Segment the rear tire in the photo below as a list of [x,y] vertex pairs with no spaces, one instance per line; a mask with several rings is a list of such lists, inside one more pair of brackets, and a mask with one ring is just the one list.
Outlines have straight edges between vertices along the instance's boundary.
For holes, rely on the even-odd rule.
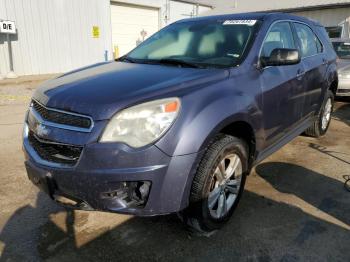
[[333,93],[329,90],[328,90],[323,104],[315,122],[305,131],[305,134],[309,136],[318,138],[326,134],[328,130],[331,120],[332,113],[333,111],[334,101],[334,97]]
[[226,223],[232,215],[238,203],[243,192],[248,168],[248,147],[244,141],[235,137],[222,134],[218,134],[213,140],[202,157],[192,184],[190,199],[190,206],[179,214],[182,219],[192,230],[202,233],[207,233],[218,229]]

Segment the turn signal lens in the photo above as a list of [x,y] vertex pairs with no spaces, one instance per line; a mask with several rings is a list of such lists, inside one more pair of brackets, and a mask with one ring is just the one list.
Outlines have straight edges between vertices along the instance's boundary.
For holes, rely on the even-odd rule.
[[176,112],[178,109],[178,101],[175,101],[171,102],[165,105],[165,112],[168,113]]

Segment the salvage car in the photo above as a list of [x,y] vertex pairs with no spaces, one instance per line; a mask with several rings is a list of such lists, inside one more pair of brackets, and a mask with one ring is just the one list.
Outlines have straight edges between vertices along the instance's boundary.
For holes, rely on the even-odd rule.
[[350,39],[332,39],[332,43],[338,57],[337,65],[338,69],[338,75],[339,81],[338,85],[337,96],[350,96]]
[[246,13],[195,18],[178,21],[159,31],[126,55],[117,60],[94,65],[70,72],[42,84],[34,93],[24,124],[23,141],[25,164],[29,179],[56,201],[69,207],[86,210],[96,210],[144,216],[178,213],[184,222],[194,229],[204,233],[220,228],[232,215],[242,195],[247,175],[255,165],[302,133],[315,137],[324,136],[330,124],[334,98],[337,91],[338,81],[335,54],[324,27],[313,21],[292,15],[275,13]]

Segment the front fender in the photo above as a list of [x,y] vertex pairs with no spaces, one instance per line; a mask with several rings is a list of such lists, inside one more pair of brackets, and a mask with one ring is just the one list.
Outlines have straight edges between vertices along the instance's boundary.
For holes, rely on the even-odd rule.
[[192,182],[199,163],[203,156],[204,150],[215,135],[228,125],[237,121],[243,121],[249,124],[253,128],[254,132],[259,129],[259,124],[261,121],[261,115],[254,99],[254,95],[248,95],[244,93],[243,88],[247,89],[247,87],[240,88],[231,86],[229,80],[218,84],[192,93],[181,98],[182,104],[181,112],[178,118],[167,134],[155,145],[170,156],[174,156],[175,159],[180,158],[185,156],[191,159],[192,163],[182,163],[188,168],[186,174],[179,171],[183,169],[176,168],[177,172],[166,176],[163,182],[164,196],[176,188],[176,193],[181,199],[179,210],[188,206]]
[[245,95],[241,89],[230,86],[229,81],[224,82],[210,87],[196,91],[182,98],[182,107],[180,115],[173,126],[169,131],[156,145],[164,152],[170,156],[177,156],[195,153],[199,152],[204,149],[213,136],[226,126],[236,121],[244,121],[251,125],[253,129],[259,124],[258,111],[256,104],[251,99],[254,95]]

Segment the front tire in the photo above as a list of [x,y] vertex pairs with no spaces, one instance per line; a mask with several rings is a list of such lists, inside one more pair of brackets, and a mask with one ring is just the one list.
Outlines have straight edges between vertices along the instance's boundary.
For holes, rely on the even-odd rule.
[[238,203],[243,192],[248,168],[248,147],[244,141],[235,137],[223,134],[219,134],[212,142],[202,157],[192,184],[190,199],[190,205],[185,211],[181,212],[181,217],[186,224],[196,231],[201,233],[210,232],[218,229],[226,223],[232,215]]
[[332,116],[334,101],[334,97],[333,93],[329,90],[328,90],[323,104],[318,116],[314,123],[305,131],[305,134],[309,136],[318,138],[326,134],[328,130],[331,120],[331,116]]

